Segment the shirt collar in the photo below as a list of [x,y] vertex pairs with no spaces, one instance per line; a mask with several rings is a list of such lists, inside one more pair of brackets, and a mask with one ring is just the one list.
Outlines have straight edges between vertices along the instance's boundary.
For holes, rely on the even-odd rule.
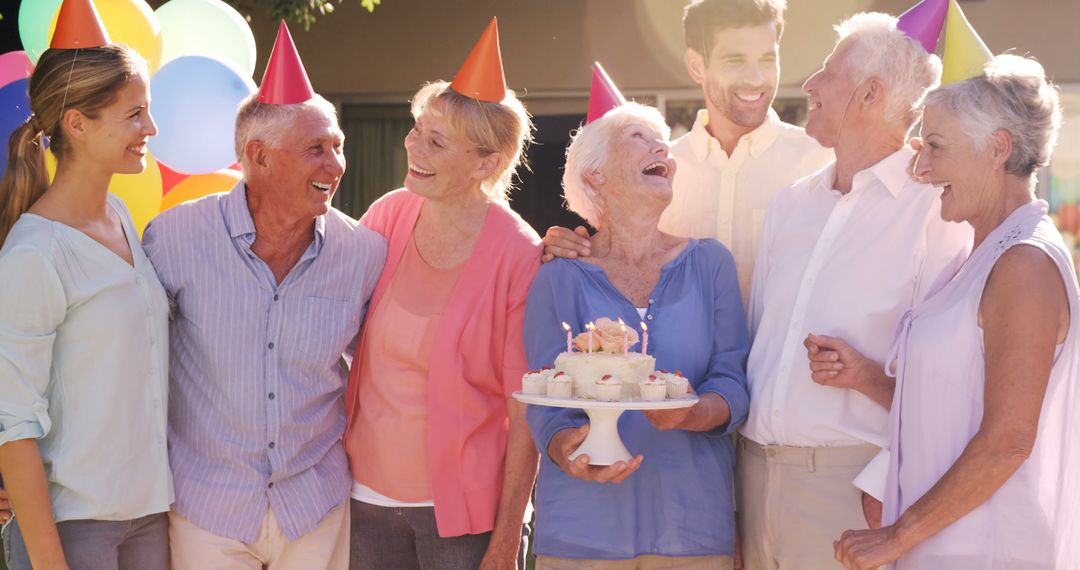
[[[256,229],[251,215],[246,197],[246,184],[241,180],[223,200],[224,204],[223,208],[226,226],[232,238],[256,235]],[[320,215],[315,218],[314,231],[314,240],[317,251],[321,249],[325,237],[326,215]]]
[[852,184],[865,176],[874,176],[890,193],[894,198],[899,196],[905,185],[911,180],[908,170],[908,166],[914,153],[910,148],[905,146],[888,156],[869,168],[856,174]]
[[[770,107],[763,123],[740,139],[738,144],[742,145],[745,141],[749,146],[749,153],[751,157],[758,158],[771,146],[778,136],[780,129],[780,120],[774,109]],[[718,141],[707,131],[708,113],[707,109],[700,109],[690,133],[691,145],[699,161],[703,161],[710,157],[712,152],[723,152]]]

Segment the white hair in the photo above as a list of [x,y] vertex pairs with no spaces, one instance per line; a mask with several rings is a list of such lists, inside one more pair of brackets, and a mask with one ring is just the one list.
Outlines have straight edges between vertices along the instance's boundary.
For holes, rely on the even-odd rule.
[[986,67],[983,75],[940,87],[927,96],[926,105],[939,105],[953,114],[978,150],[982,150],[990,141],[995,131],[1004,130],[1010,135],[1013,145],[1012,152],[1005,165],[1006,171],[1019,176],[1029,176],[1049,162],[1063,120],[1056,86],[1047,81],[1043,66],[1035,60],[1015,55],[1006,54],[997,56]]
[[615,147],[616,137],[626,128],[635,125],[648,126],[660,131],[666,143],[670,136],[670,129],[659,111],[654,107],[629,102],[613,109],[600,118],[582,127],[575,133],[566,153],[567,160],[563,179],[564,197],[569,209],[583,218],[595,227],[603,213],[603,201],[598,192],[587,180],[587,175],[600,172],[609,160]]
[[293,104],[266,104],[258,101],[258,93],[256,92],[244,100],[239,106],[236,117],[235,134],[235,149],[239,163],[245,173],[250,172],[244,150],[249,142],[257,140],[273,148],[279,147],[286,135],[293,127],[298,116],[309,110],[318,110],[339,129],[336,109],[334,105],[318,94],[305,102]]
[[903,126],[907,131],[920,117],[922,99],[928,91],[939,84],[942,71],[941,61],[936,55],[928,54],[920,43],[897,28],[898,19],[888,14],[871,12],[856,14],[834,27],[839,37],[837,46],[844,42],[847,50],[847,63],[856,84],[875,77],[885,85],[885,119]]

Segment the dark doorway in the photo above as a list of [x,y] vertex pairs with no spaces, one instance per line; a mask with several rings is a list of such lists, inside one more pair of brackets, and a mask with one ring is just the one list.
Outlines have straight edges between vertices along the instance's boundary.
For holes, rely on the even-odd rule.
[[533,118],[536,129],[536,141],[527,150],[528,168],[523,167],[518,170],[519,182],[510,195],[512,207],[542,236],[549,226],[573,227],[585,224],[581,218],[567,210],[562,195],[561,183],[565,164],[565,153],[570,141],[570,134],[584,122],[585,114],[537,116]]

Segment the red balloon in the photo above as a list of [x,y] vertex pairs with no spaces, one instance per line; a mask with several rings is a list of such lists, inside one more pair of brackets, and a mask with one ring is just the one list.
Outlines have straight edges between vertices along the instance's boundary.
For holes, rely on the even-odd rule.
[[174,187],[190,175],[175,172],[159,162],[158,164],[161,174],[163,185],[163,194],[166,194]]

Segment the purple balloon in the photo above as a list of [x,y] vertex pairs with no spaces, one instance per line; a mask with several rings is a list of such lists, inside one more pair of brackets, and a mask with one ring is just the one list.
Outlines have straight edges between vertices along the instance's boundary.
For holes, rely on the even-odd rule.
[[28,92],[28,79],[20,79],[0,88],[0,139],[3,143],[3,150],[0,154],[0,171],[6,171],[8,157],[9,139],[13,131],[28,120],[31,113]]
[[943,27],[947,13],[950,0],[923,0],[900,16],[897,27],[906,34],[920,43],[928,53],[933,54]]

